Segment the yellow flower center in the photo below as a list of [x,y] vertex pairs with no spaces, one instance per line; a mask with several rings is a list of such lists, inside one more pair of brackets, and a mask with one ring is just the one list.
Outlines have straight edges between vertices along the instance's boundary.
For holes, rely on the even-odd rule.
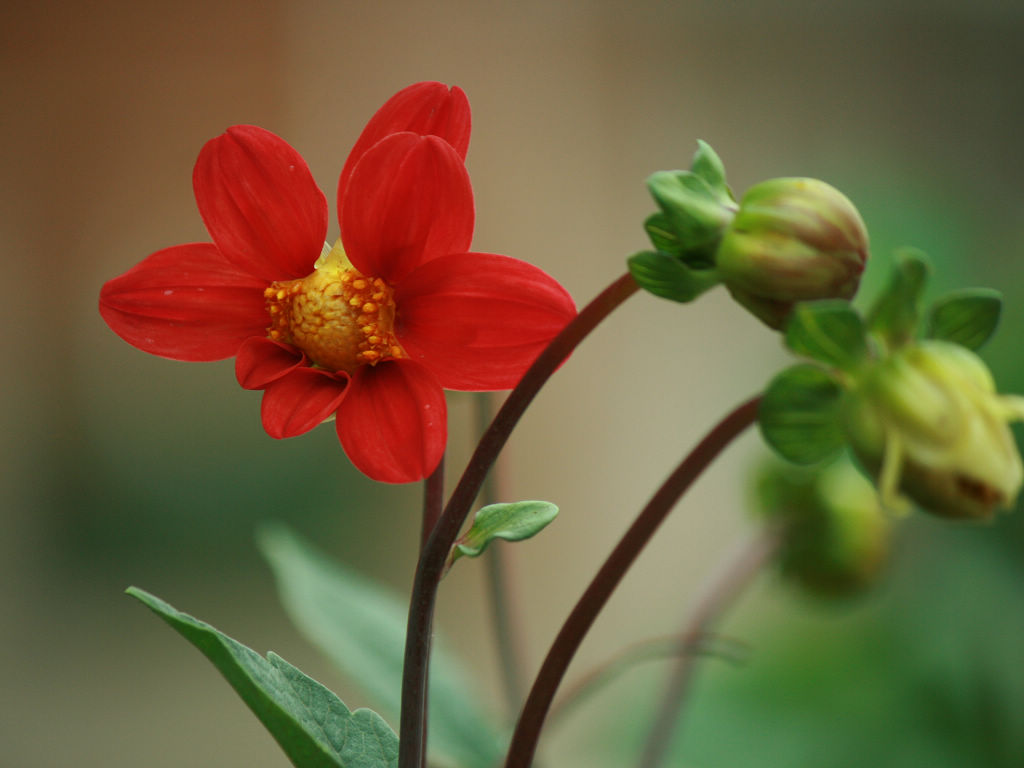
[[355,372],[361,365],[373,365],[385,359],[406,357],[393,332],[395,312],[393,289],[381,278],[364,276],[353,267],[346,257],[339,240],[329,251],[325,244],[324,252],[314,265],[314,271],[304,279],[272,283],[265,293],[272,324],[268,329],[268,337],[300,348],[316,366],[332,371]]

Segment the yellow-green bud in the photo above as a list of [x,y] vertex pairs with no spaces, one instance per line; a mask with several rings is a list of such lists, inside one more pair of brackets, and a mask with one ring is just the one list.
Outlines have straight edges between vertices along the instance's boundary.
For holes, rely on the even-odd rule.
[[845,457],[822,468],[810,469],[784,465],[766,473],[761,480],[761,502],[765,516],[778,526],[780,538],[778,560],[782,575],[814,594],[825,597],[849,596],[861,592],[875,583],[888,559],[891,527],[890,520],[883,513],[878,495],[873,486]]
[[715,256],[718,274],[736,300],[772,328],[781,329],[795,302],[831,298],[850,299],[856,292],[868,255],[868,235],[863,221],[850,200],[830,185],[814,179],[798,178],[780,178],[762,182],[749,189],[741,201],[739,210],[726,230]]
[[844,426],[857,457],[876,476],[883,499],[892,508],[905,507],[904,495],[931,513],[948,518],[990,519],[996,509],[1013,506],[1024,479],[1024,468],[1008,422],[1024,418],[1024,398],[997,395],[992,375],[977,355],[955,343],[932,340],[914,343],[895,352],[865,370],[846,397],[843,408]]

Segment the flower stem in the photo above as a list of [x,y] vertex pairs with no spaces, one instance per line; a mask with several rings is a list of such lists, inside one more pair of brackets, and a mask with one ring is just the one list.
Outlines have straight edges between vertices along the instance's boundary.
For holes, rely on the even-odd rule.
[[711,632],[715,624],[754,580],[778,547],[778,532],[772,528],[763,528],[743,542],[736,551],[710,579],[702,590],[679,636],[678,643],[682,652],[667,684],[657,715],[649,733],[638,768],[656,768],[661,765],[671,740],[677,729],[681,713],[689,691],[698,658],[696,654],[684,651],[692,648]]
[[652,497],[602,566],[573,609],[553,643],[534,682],[512,737],[505,768],[528,768],[531,764],[543,724],[555,693],[572,659],[597,616],[624,575],[682,495],[730,442],[756,420],[761,396],[756,396],[736,408],[714,427],[676,468]]
[[423,489],[422,517],[421,540],[420,545],[421,551],[425,546],[431,532],[435,526],[441,514],[444,496],[444,483],[445,459],[444,454],[433,472],[425,479]]
[[413,584],[407,630],[402,693],[398,768],[421,768],[425,758],[424,742],[426,689],[432,621],[437,591],[448,553],[462,526],[485,477],[518,421],[541,387],[579,343],[606,317],[640,287],[628,272],[615,281],[585,307],[551,342],[527,371],[508,397],[480,441],[461,478],[421,552]]

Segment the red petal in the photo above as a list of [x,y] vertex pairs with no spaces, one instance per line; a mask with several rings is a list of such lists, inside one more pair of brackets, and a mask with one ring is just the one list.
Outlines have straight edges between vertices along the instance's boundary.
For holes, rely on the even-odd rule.
[[476,391],[512,388],[548,343],[577,314],[572,298],[558,282],[535,266],[506,256],[480,253],[466,253],[439,257],[414,271],[396,288],[396,334],[411,358],[431,368],[444,388]]
[[226,133],[208,142],[201,151],[193,173],[193,186],[200,213],[213,240],[229,260],[241,269],[269,281],[301,278],[309,274],[324,245],[328,214],[326,200],[301,156],[281,138],[261,128],[243,125],[230,128]]
[[122,275],[107,282],[101,289],[99,307],[101,315],[113,331],[130,344],[152,354],[184,361],[211,361],[233,356],[244,340],[252,336],[263,336],[269,323],[263,293],[266,283],[239,270],[227,261],[213,244],[195,243],[172,247],[156,252]]
[[365,152],[380,140],[393,133],[402,132],[411,132],[422,135],[436,135],[450,144],[464,161],[468,149],[471,125],[470,107],[464,92],[457,87],[450,88],[439,82],[421,82],[407,87],[390,98],[368,122],[349,155],[341,174],[338,189],[338,207],[340,212],[343,194],[355,165]]
[[307,367],[301,367],[270,383],[265,388],[261,410],[263,427],[270,436],[278,439],[300,435],[319,425],[336,412],[347,393],[349,378],[346,373],[332,374],[323,370]]
[[381,482],[400,483],[417,481],[426,477],[436,468],[444,452],[446,441],[446,405],[443,392],[435,378],[426,368],[409,361],[387,361],[375,366],[364,366],[354,375],[350,392],[338,410],[336,427],[342,445],[353,464],[366,475]]
[[468,175],[459,156],[449,144],[434,136],[423,137],[407,132],[390,135],[373,146],[355,166],[341,212],[343,246],[353,265],[365,275],[379,276],[394,284],[420,264],[442,255],[467,250],[472,238],[474,215],[472,191]]
[[268,384],[281,378],[300,366],[306,364],[306,359],[303,353],[292,346],[263,337],[253,337],[245,341],[238,350],[235,362],[236,377],[241,387],[249,390],[264,389]]

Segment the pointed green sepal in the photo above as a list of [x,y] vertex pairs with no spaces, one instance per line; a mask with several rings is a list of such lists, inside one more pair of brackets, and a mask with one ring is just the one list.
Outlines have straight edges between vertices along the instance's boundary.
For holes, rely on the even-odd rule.
[[484,551],[493,540],[520,541],[530,538],[538,533],[554,520],[558,513],[558,506],[544,501],[520,501],[522,502],[492,504],[482,508],[477,512],[472,526],[453,546],[450,563],[462,556],[477,557]]
[[823,300],[798,304],[788,320],[785,335],[785,343],[794,352],[839,369],[850,371],[858,367],[868,354],[866,332],[862,318],[849,302],[841,300]]
[[132,586],[126,592],[145,604],[204,654],[217,668],[273,736],[293,764],[301,768],[390,768],[397,765],[398,737],[380,716],[368,709],[349,710],[335,694],[272,652],[265,658],[207,624],[179,611],[160,599]]
[[875,303],[868,317],[868,329],[882,338],[890,348],[901,346],[915,337],[920,317],[920,301],[931,268],[925,254],[915,249],[908,248],[899,250],[895,257],[889,284]]
[[717,154],[710,145],[698,139],[698,148],[691,165],[691,172],[703,179],[707,184],[720,202],[734,201],[734,197],[726,182],[724,165]]
[[980,349],[993,334],[999,322],[1002,306],[1001,294],[993,289],[975,288],[959,290],[938,299],[930,309],[927,326],[927,337],[953,342],[972,350]]
[[688,303],[719,282],[717,274],[712,269],[695,269],[688,266],[681,260],[667,253],[656,251],[644,251],[631,256],[627,261],[629,270],[636,282],[645,290],[657,296],[681,303]]
[[837,381],[825,370],[815,365],[801,364],[782,371],[769,383],[761,403],[759,413],[760,428],[765,441],[783,458],[798,464],[810,464],[829,458],[845,443],[839,413],[842,391]]

